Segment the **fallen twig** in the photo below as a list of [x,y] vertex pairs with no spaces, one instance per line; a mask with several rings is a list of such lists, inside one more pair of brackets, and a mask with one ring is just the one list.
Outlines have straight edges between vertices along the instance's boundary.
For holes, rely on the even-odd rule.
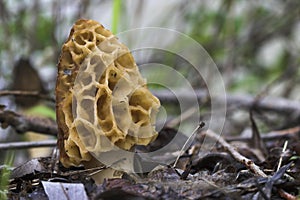
[[3,90],[1,91],[0,92],[0,96],[6,96],[10,95],[17,96],[28,96],[35,97],[46,100],[51,102],[55,102],[55,99],[49,96],[50,95],[41,94],[40,92],[36,91],[30,91],[14,90]]
[[243,164],[254,173],[263,177],[267,177],[267,175],[251,160],[245,157],[235,150],[235,148],[225,141],[223,138],[212,131],[211,130],[207,130],[205,135],[215,140],[220,143],[223,147],[227,151],[238,161]]
[[34,117],[24,116],[22,115],[9,110],[1,110],[0,108],[0,123],[2,128],[6,128],[8,126],[12,126],[16,131],[20,133],[24,133],[30,131],[39,133],[44,134],[56,136],[58,131],[56,123],[52,120],[48,118]]
[[[223,98],[220,96],[214,96],[210,97],[208,92],[203,90],[187,91],[176,92],[167,90],[161,90],[153,92],[155,96],[159,98],[161,102],[177,103],[178,99],[189,101],[196,94],[198,101],[205,101],[210,98],[211,99],[213,98],[215,102],[222,104],[223,103],[227,103],[227,106],[234,106],[238,108],[248,109],[251,108],[256,108],[260,110],[267,111],[271,111],[283,114],[291,115],[293,113],[300,115],[300,102],[276,97],[264,97],[260,99],[256,99],[254,96],[243,94],[245,95],[238,95],[226,94],[226,102],[223,102]],[[178,96],[174,95],[178,93]]]
[[18,142],[0,143],[0,150],[17,149],[33,148],[42,147],[55,147],[57,142],[57,140],[44,140],[42,141],[36,141]]
[[[261,133],[261,136],[264,141],[269,141],[276,140],[284,138],[290,138],[288,137],[295,138],[296,138],[300,136],[300,126],[296,126],[296,127],[291,128],[278,131],[272,131],[268,133]],[[230,141],[228,142],[235,141],[244,141],[246,142],[251,140],[251,137],[245,136],[228,136],[230,137],[226,137],[226,141]],[[296,135],[299,134],[299,136]]]

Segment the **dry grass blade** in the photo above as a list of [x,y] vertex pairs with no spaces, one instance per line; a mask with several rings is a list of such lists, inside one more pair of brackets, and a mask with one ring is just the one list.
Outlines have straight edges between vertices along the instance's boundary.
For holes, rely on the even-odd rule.
[[199,130],[205,126],[205,123],[204,122],[200,122],[199,124],[192,133],[186,141],[182,148],[181,149],[173,165],[173,168],[175,168],[181,155],[183,154],[183,152],[187,145],[190,141],[191,139]]

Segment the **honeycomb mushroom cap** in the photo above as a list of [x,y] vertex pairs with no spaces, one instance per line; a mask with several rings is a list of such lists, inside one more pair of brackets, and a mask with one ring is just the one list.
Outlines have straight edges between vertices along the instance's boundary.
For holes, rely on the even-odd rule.
[[159,100],[153,96],[146,86],[146,82],[142,77],[134,60],[129,50],[125,45],[121,44],[118,40],[112,33],[97,22],[92,20],[78,20],[73,27],[67,40],[63,45],[58,66],[58,72],[56,88],[56,98],[57,120],[59,129],[58,140],[58,144],[60,151],[60,161],[66,167],[78,165],[84,161],[90,161],[93,155],[99,156],[103,152],[112,151],[116,146],[121,149],[128,150],[134,145],[147,145],[156,138],[157,134],[154,127],[156,115],[160,106]]

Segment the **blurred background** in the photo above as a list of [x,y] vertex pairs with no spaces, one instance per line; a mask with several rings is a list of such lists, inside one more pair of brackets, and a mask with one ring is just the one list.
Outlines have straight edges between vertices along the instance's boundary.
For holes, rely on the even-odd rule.
[[[263,95],[273,97],[280,97],[299,102],[300,98],[300,1],[294,0],[247,1],[243,0],[195,0],[191,1],[173,0],[164,1],[156,0],[135,0],[67,0],[63,1],[55,0],[0,0],[0,90],[18,89],[17,90],[37,91],[54,97],[54,90],[56,78],[56,67],[61,47],[66,39],[73,24],[78,18],[94,19],[116,34],[130,29],[148,27],[160,27],[176,30],[189,36],[201,44],[215,62],[222,76],[228,95],[234,94]],[[47,117],[55,119],[54,103],[48,102],[42,102],[32,98],[23,99],[6,96],[0,98],[0,104],[5,105],[8,109],[27,114]],[[264,132],[290,127],[299,124],[299,116],[280,115],[275,113],[256,112],[256,117],[260,130]],[[249,110],[231,106],[227,111],[227,119],[224,129],[224,134],[237,135],[250,128]],[[0,140],[4,142],[36,139],[38,135],[27,136],[31,134],[18,135],[11,129],[0,129]],[[192,81],[194,72],[185,68],[185,64],[173,56],[163,60],[164,63],[177,69]],[[43,152],[39,149],[32,149],[31,152],[22,151],[24,156],[16,157],[16,163],[23,162],[25,158],[50,154],[47,150],[40,155],[35,152]],[[174,116],[169,116],[170,119],[181,113],[176,112],[175,105],[164,104]],[[205,88],[205,84],[196,83],[192,86],[196,89]],[[162,58],[153,52],[153,60],[157,61]],[[160,41],[164,43],[176,43],[176,41]],[[137,59],[143,63],[143,56]],[[0,153],[3,160],[5,154]],[[205,116],[205,105],[203,111]]]

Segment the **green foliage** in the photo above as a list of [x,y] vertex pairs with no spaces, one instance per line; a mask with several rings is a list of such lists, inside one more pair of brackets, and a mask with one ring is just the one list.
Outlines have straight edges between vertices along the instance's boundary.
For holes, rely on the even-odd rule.
[[13,166],[14,156],[14,152],[11,151],[6,155],[4,165],[2,165],[2,167],[0,175],[0,199],[7,199],[8,186],[10,177],[11,169],[12,164]]
[[[281,76],[285,73],[287,67],[300,62],[295,60],[297,57],[292,53],[287,51],[282,55],[272,57],[272,47],[270,50],[270,56],[272,60],[272,64],[265,65],[260,59],[259,55],[262,48],[267,47],[269,41],[275,41],[279,38],[283,41],[293,42],[290,34],[293,30],[292,25],[296,23],[297,19],[296,15],[297,11],[293,3],[283,5],[289,12],[287,13],[279,12],[275,9],[263,4],[255,4],[238,1],[221,1],[220,5],[216,6],[212,9],[200,4],[193,12],[189,12],[185,17],[189,27],[189,35],[203,46],[213,58],[221,72],[230,71],[226,75],[229,80],[227,88],[229,90],[257,93],[264,86]],[[296,77],[296,74],[291,75]]]
[[55,27],[54,28],[54,23],[53,19],[39,15],[38,18],[38,22],[36,28],[36,40],[37,48],[44,48],[48,46],[51,46],[52,38],[53,37],[52,34]]
[[28,114],[38,115],[39,116],[48,117],[54,120],[56,119],[56,115],[55,110],[52,109],[44,105],[38,105],[36,106],[35,106],[27,111]]
[[13,44],[17,44],[22,46],[21,54],[28,54],[30,53],[25,51],[30,50],[28,51],[37,50],[41,50],[52,45],[53,45],[54,38],[55,22],[51,16],[47,16],[42,12],[40,12],[40,8],[28,9],[27,5],[20,3],[17,8],[12,10],[9,6],[9,2],[3,1],[4,9],[6,16],[7,14],[7,18],[0,18],[0,23],[1,27],[0,34],[0,38],[3,38],[0,42],[0,50],[3,49],[6,51],[12,50],[14,52],[15,48]]

